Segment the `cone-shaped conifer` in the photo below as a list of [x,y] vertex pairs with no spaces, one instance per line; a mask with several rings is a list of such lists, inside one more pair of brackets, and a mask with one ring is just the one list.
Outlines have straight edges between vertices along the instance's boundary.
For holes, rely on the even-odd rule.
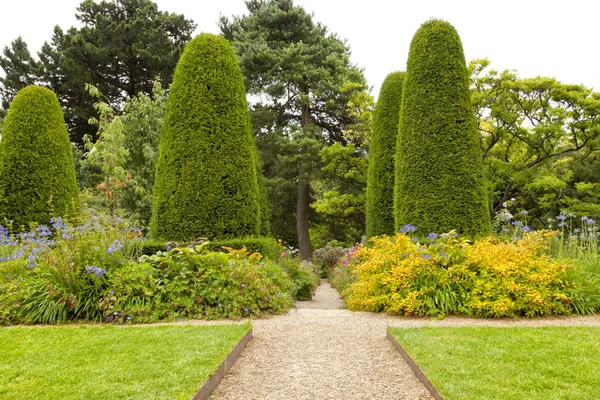
[[489,233],[491,229],[488,202],[483,174],[481,150],[470,96],[468,75],[461,41],[454,27],[445,21],[431,20],[422,25],[412,39],[407,66],[400,117],[396,157],[395,218],[396,229],[408,224],[417,226],[419,234],[426,235],[431,232],[441,233],[452,230],[472,236]]
[[153,217],[151,231],[154,237],[170,240],[184,240],[199,237],[224,238],[259,235],[261,218],[254,141],[252,136],[243,80],[232,46],[222,37],[210,34],[200,34],[187,45],[176,68],[168,101],[164,127],[161,134],[154,197]]
[[73,217],[79,209],[78,190],[71,144],[61,108],[57,96],[51,90],[37,86],[29,86],[20,90],[12,102],[6,118],[0,143],[0,224],[12,220],[14,229],[29,228],[30,223],[49,224],[51,217]]

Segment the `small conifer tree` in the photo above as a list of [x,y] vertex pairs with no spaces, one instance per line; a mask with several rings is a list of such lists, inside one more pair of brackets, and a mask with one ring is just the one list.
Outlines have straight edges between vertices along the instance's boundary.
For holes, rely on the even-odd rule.
[[78,190],[71,144],[58,98],[52,90],[32,85],[21,89],[11,103],[5,122],[0,143],[0,223],[4,224],[11,220],[15,229],[28,228],[31,223],[48,224],[52,217],[74,217],[79,207]]
[[393,234],[395,229],[394,220],[394,179],[395,157],[398,126],[404,76],[404,72],[393,72],[387,76],[381,87],[374,114],[372,135],[370,145],[367,187],[366,214],[366,236],[370,237],[385,234]]
[[451,24],[440,20],[430,20],[422,25],[413,37],[410,48],[402,100],[396,156],[395,217],[396,229],[408,224],[417,226],[419,234],[426,235],[431,232],[441,233],[452,230],[472,236],[490,233],[491,222],[476,123],[471,103],[467,70],[461,41],[457,32]]
[[184,240],[198,237],[227,238],[260,234],[261,219],[255,143],[252,136],[243,80],[232,46],[222,37],[210,34],[200,34],[187,45],[176,68],[167,106],[166,116],[160,139],[151,230],[152,237],[171,240]]

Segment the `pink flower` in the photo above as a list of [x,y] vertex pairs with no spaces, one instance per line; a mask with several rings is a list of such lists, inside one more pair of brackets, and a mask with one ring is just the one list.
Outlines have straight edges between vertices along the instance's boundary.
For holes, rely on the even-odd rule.
[[284,252],[282,252],[281,255],[281,257],[285,257],[288,255]]

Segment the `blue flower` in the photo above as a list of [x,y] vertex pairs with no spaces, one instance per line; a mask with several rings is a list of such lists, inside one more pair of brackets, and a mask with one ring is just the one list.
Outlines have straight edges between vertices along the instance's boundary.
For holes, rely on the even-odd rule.
[[409,224],[405,224],[399,231],[400,233],[404,233],[413,232],[417,230],[417,228],[413,225]]
[[515,221],[511,223],[513,224],[511,225],[517,226],[521,226],[521,222],[519,221]]
[[115,253],[122,249],[123,245],[117,240],[115,240],[109,247],[107,251],[109,253]]
[[418,240],[418,237],[414,237],[410,239],[410,240],[414,242],[418,242],[419,238]]
[[248,313],[249,311],[248,307],[245,307],[244,310],[244,312]]
[[57,217],[55,218],[51,218],[50,221],[51,222],[53,227],[57,230],[66,228],[66,224],[63,221],[61,217]]
[[426,259],[430,259],[431,258],[430,254],[422,254],[422,258]]
[[437,233],[433,233],[433,232],[429,234],[427,238],[431,240],[437,240],[439,236]]
[[557,217],[557,219],[561,221],[565,221],[567,217],[562,213],[562,210],[561,212]]
[[88,274],[93,274],[97,277],[102,277],[104,274],[105,276],[106,271],[105,269],[95,266],[86,266],[86,270]]
[[502,231],[504,233],[509,233],[510,231],[510,229],[508,228],[503,228]]
[[528,226],[524,226],[520,229],[521,231],[522,232],[530,232],[531,230]]
[[524,210],[521,210],[520,213],[522,215],[527,215],[529,214],[528,211]]

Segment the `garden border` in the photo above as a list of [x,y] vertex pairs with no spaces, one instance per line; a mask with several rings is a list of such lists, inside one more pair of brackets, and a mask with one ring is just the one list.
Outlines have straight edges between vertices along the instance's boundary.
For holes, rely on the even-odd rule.
[[399,343],[396,339],[390,332],[389,327],[386,330],[386,338],[391,342],[402,357],[407,363],[414,373],[419,380],[436,400],[444,400],[441,394],[435,387],[428,379],[418,365],[414,361],[410,355],[406,351]]
[[246,346],[253,336],[253,331],[251,327],[250,329],[240,340],[231,351],[219,365],[213,374],[212,373],[190,400],[207,400],[219,384],[229,370],[237,360]]

